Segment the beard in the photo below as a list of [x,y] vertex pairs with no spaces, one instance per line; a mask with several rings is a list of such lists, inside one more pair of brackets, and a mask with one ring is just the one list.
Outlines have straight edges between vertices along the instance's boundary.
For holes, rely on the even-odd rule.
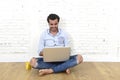
[[50,32],[58,32],[58,27],[50,27]]

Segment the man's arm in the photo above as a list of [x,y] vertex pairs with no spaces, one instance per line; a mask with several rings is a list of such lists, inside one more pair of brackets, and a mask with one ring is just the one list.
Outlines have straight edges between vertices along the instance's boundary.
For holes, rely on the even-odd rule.
[[70,42],[68,37],[70,36],[65,32],[64,33],[64,39],[65,37],[64,44],[66,46],[70,46]]
[[43,56],[43,52],[44,44],[44,38],[45,36],[43,32],[39,40],[38,49],[38,54],[39,56]]

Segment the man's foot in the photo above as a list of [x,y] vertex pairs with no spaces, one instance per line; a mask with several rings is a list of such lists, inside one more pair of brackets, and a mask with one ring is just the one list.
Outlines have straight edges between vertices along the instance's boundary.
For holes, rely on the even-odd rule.
[[41,69],[40,71],[39,69],[39,74],[40,76],[48,74],[53,73],[53,70],[51,69]]
[[66,73],[69,74],[70,74],[70,69],[66,69]]

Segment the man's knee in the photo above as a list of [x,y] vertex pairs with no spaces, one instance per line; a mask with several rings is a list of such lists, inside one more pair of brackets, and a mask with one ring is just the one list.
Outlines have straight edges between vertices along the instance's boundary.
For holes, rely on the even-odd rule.
[[79,53],[77,56],[77,64],[79,64],[83,62],[83,58]]
[[35,68],[37,63],[37,59],[33,57],[30,61],[30,65],[34,68]]

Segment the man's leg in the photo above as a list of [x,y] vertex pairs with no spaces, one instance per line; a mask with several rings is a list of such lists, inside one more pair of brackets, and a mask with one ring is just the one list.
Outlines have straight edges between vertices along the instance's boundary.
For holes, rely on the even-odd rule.
[[[77,57],[77,64],[81,64],[79,63],[83,62],[83,57],[82,56],[78,54]],[[68,69],[70,68],[66,69],[66,73],[69,74],[70,74],[70,69]]]
[[[49,68],[51,68],[54,67],[62,63],[48,63],[50,62],[46,63],[48,62],[43,62],[43,58],[34,58],[34,57],[30,60],[30,64],[33,68],[37,69],[41,69],[39,71],[39,75],[41,75],[53,73],[53,70]],[[66,71],[66,73],[69,73],[70,72],[68,68]]]
[[70,68],[76,65],[81,63],[82,61],[83,63],[83,59],[81,55],[79,54],[75,56],[72,56],[70,59],[70,60],[67,61],[57,65],[57,66],[54,67],[49,69],[45,69],[39,70],[41,76],[42,75],[53,73],[56,72],[54,73],[65,71],[67,71],[65,72],[69,74],[70,72],[69,68]]
[[30,62],[32,67],[39,69],[42,69],[40,70],[39,71],[40,75],[48,74],[56,72],[59,72],[66,71],[67,74],[71,73],[70,72],[69,68],[81,63],[82,61],[83,63],[83,59],[81,55],[79,54],[75,56],[73,56],[69,59],[71,60],[69,60],[63,63],[58,64],[60,63],[56,64],[52,63],[46,63],[42,61],[44,60],[41,59],[37,60],[36,58],[32,58]]
[[79,54],[78,55],[72,56],[71,57],[69,60],[53,68],[52,68],[54,72],[58,73],[57,72],[65,71],[65,70],[77,65],[81,63],[83,60],[82,56]]
[[30,60],[30,64],[33,68],[38,69],[48,69],[52,67],[54,67],[58,64],[48,62],[44,62],[43,59],[44,58],[34,58],[34,57]]

